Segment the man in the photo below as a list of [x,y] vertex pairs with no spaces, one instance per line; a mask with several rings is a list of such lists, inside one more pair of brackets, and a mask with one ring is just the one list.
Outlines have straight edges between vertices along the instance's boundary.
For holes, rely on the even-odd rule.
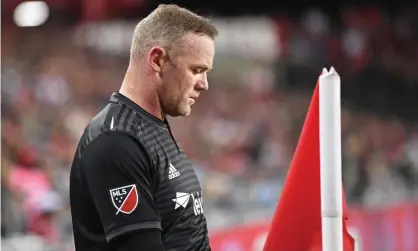
[[130,54],[130,63],[120,90],[112,95],[108,104],[87,126],[78,146],[71,169],[70,186],[71,207],[76,251],[161,251],[210,250],[206,220],[203,214],[201,188],[191,164],[173,137],[165,116],[186,116],[190,114],[192,105],[203,91],[208,89],[207,73],[212,67],[215,50],[214,40],[218,33],[217,29],[207,20],[187,10],[174,5],[161,5],[137,25],[134,32]]

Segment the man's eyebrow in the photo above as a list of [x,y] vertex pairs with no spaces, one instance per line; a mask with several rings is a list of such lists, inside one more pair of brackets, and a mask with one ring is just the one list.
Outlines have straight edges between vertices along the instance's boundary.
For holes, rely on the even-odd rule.
[[197,64],[193,66],[196,67],[206,70],[204,71],[210,71],[214,69],[210,67],[209,67],[206,65],[201,64]]

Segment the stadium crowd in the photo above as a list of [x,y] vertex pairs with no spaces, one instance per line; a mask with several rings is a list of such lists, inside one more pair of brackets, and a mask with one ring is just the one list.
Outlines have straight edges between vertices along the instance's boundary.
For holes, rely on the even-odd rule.
[[[282,26],[284,54],[269,71],[258,67],[244,73],[241,81],[231,81],[227,78],[212,80],[210,90],[195,104],[191,117],[184,119],[170,118],[174,135],[188,154],[193,159],[205,193],[204,204],[209,226],[213,228],[270,217],[275,208],[286,173],[296,145],[320,66],[334,65],[342,77],[344,103],[342,116],[343,138],[343,166],[345,190],[349,204],[367,207],[382,207],[400,202],[418,199],[418,124],[416,120],[418,85],[418,29],[416,10],[401,11],[397,16],[388,17],[377,9],[368,7],[361,10],[346,9],[342,13],[340,23],[332,25],[326,15],[317,10],[311,10],[298,20],[277,17]],[[23,31],[13,28],[2,29],[2,185],[1,227],[3,238],[11,238],[17,233],[34,235],[51,244],[64,245],[71,251],[71,224],[69,216],[68,185],[69,168],[79,136],[87,123],[106,102],[119,85],[127,65],[127,58],[108,55],[81,47],[71,39],[72,27],[50,27]]]

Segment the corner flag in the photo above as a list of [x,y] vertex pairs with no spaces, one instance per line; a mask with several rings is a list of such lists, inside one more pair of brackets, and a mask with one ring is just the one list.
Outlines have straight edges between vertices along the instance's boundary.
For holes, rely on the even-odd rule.
[[[274,216],[272,220],[263,251],[322,251],[321,199],[320,148],[320,126],[319,95],[319,81],[315,88],[313,96],[309,107],[298,143],[290,166],[282,193]],[[343,243],[343,251],[354,251],[354,241],[348,233],[346,229],[346,204],[343,194],[342,201],[344,216],[342,221]]]

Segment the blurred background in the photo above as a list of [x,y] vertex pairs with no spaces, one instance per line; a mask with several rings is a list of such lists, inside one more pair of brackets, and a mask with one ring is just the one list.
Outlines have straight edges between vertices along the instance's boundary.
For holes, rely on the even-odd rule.
[[[193,161],[205,193],[204,203],[214,251],[260,251],[272,216],[276,207],[284,181],[304,120],[317,78],[322,68],[334,66],[342,77],[342,97],[343,177],[346,195],[350,210],[350,230],[357,240],[357,251],[418,251],[418,5],[402,1],[382,3],[378,1],[349,1],[308,3],[301,1],[211,1],[177,1],[173,2],[211,18],[220,30],[214,71],[210,74],[210,89],[196,104],[190,117],[170,120],[174,135]],[[59,0],[38,1],[2,0],[1,61],[1,117],[2,137],[1,160],[1,246],[3,251],[73,251],[68,192],[69,169],[78,140],[86,124],[105,105],[113,91],[118,90],[127,66],[132,32],[137,22],[160,3],[153,0]]]

